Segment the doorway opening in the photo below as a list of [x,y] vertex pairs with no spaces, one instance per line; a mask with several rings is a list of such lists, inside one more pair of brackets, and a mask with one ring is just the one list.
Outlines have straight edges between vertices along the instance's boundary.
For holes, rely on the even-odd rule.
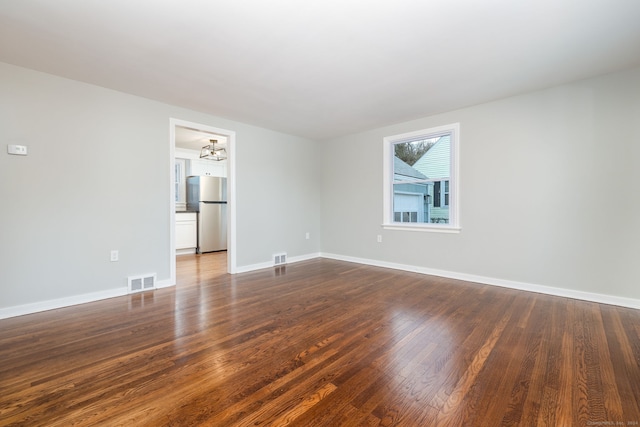
[[[171,284],[176,284],[176,257],[186,253],[196,253],[196,246],[192,242],[193,233],[197,231],[197,215],[189,213],[186,196],[186,182],[188,176],[211,176],[226,178],[225,186],[226,194],[226,271],[231,274],[236,274],[236,219],[235,196],[235,132],[228,130],[172,118],[170,122],[170,265]],[[221,161],[200,158],[200,154],[203,147],[209,145],[211,140],[215,140],[217,145],[225,150],[227,158]]]

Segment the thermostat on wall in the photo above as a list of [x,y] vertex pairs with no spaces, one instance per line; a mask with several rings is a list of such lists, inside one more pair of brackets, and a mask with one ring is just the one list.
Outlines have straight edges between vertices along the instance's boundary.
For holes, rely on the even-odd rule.
[[27,146],[21,145],[10,144],[6,147],[8,147],[8,154],[19,155],[27,156]]

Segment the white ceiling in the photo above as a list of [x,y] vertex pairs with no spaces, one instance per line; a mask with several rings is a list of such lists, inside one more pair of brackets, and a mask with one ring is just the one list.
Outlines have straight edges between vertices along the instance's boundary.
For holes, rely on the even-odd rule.
[[227,138],[223,136],[179,126],[175,126],[175,147],[180,148],[200,151],[205,146],[210,144],[210,140],[213,139],[217,141],[216,145],[221,148],[226,148],[227,144]]
[[315,139],[323,139],[383,126],[630,67],[640,65],[640,1],[634,0],[239,0],[5,0],[0,2],[0,61],[10,63],[248,123]]

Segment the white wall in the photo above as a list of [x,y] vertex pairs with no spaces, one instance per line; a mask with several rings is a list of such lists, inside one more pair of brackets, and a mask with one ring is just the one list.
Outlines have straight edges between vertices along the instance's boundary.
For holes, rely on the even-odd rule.
[[[238,236],[238,260],[239,270],[243,270],[241,266],[254,266],[261,263],[272,263],[272,254],[286,251],[290,259],[297,256],[318,255],[320,247],[321,184],[317,143],[259,128],[248,128],[237,133],[237,184],[238,218],[237,222]],[[306,231],[310,233],[310,240],[305,239]],[[252,141],[243,144],[242,141]]]
[[[126,289],[126,276],[156,272],[160,281],[169,279],[169,232],[170,226],[169,169],[174,159],[169,159],[169,118],[175,118],[235,131],[237,147],[237,262],[239,267],[269,261],[274,252],[287,251],[291,257],[319,253],[320,239],[319,169],[315,163],[316,142],[239,123],[86,84],[0,63],[0,255],[0,309],[84,295]],[[6,144],[26,144],[30,153],[26,158],[6,154]],[[108,260],[111,248],[120,250],[120,261],[113,263]],[[304,240],[306,230],[315,238]]]
[[[0,309],[126,288],[126,276],[156,271],[159,281],[169,278],[169,121],[171,117],[235,131],[237,144],[237,263],[240,270],[269,262],[273,253],[285,251],[292,257],[324,253],[635,299],[640,299],[640,264],[635,259],[640,250],[640,125],[640,69],[624,72],[327,141],[316,142],[1,63],[0,64]],[[461,234],[414,233],[382,229],[382,137],[455,122],[461,123]],[[11,143],[28,145],[28,157],[9,156],[5,147]],[[121,261],[109,263],[109,250],[120,249]],[[383,234],[383,243],[376,243],[376,234]]]
[[[322,253],[371,261],[413,266],[502,280],[640,300],[640,264],[637,260],[640,247],[640,68],[455,111],[323,142],[323,174]],[[461,234],[444,234],[382,230],[382,137],[454,123],[460,122],[461,206]],[[383,234],[383,243],[376,243],[377,234]]]

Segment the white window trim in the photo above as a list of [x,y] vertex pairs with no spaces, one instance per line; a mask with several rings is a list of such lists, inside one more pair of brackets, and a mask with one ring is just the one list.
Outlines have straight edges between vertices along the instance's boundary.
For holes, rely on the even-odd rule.
[[[390,136],[383,138],[383,217],[382,228],[390,230],[423,231],[428,232],[457,233],[461,231],[459,212],[459,181],[459,151],[460,129],[459,122],[447,125],[440,126],[402,134]],[[394,144],[418,139],[422,137],[427,138],[451,133],[450,150],[449,205],[449,224],[427,223],[398,223],[393,221],[393,205],[392,201],[393,189],[393,170]]]

